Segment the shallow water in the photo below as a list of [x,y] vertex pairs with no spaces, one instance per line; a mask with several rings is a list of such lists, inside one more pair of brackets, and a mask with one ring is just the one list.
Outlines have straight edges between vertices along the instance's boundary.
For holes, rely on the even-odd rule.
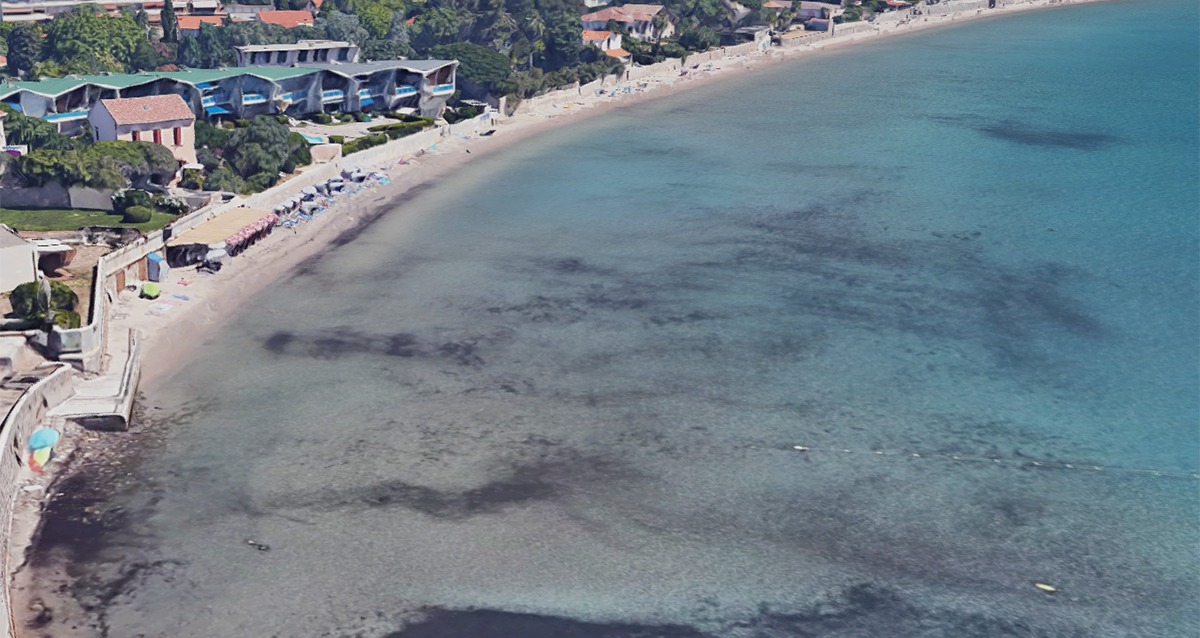
[[400,209],[257,298],[153,401],[151,421],[169,428],[159,449],[137,469],[141,485],[111,498],[123,516],[75,567],[80,598],[103,602],[102,624],[112,636],[715,636],[1183,636],[1200,632],[1197,572],[1198,371],[1197,10],[1194,3],[1166,1],[1081,6],[989,21],[828,53],[565,127],[467,167],[445,186],[399,202]]

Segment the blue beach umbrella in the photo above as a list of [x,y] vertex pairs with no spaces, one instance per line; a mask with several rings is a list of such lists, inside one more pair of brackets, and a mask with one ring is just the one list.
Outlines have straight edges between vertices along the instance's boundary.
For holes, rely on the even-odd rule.
[[46,428],[42,428],[32,433],[28,440],[28,447],[32,450],[51,448],[56,444],[60,437],[60,433],[54,429]]

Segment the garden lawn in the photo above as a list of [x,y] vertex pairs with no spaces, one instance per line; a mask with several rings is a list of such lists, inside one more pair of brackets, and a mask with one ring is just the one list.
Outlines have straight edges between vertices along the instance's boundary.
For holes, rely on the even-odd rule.
[[155,211],[149,222],[133,224],[123,222],[121,215],[106,211],[75,209],[12,209],[0,208],[0,222],[17,230],[42,231],[77,230],[87,226],[130,227],[135,228],[145,233],[162,228],[176,218],[172,215]]

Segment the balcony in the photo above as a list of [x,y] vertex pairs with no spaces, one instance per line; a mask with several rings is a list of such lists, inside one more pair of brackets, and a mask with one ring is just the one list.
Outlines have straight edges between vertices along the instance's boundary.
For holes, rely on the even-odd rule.
[[398,86],[395,90],[395,95],[399,97],[406,97],[416,95],[417,91],[416,87],[410,86]]
[[252,105],[267,103],[267,98],[264,94],[251,93],[247,93],[242,95],[242,101],[243,105]]
[[327,90],[322,92],[322,103],[339,102],[344,100],[345,95],[343,91],[339,90]]
[[449,96],[453,94],[455,90],[455,85],[451,83],[447,84],[435,85],[431,87],[430,91],[432,95],[436,97],[445,96]]

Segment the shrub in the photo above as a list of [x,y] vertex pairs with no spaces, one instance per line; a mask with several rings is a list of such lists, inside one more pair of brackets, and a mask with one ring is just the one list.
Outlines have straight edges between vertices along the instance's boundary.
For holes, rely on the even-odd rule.
[[[11,293],[10,300],[14,312],[22,317],[33,318],[44,316],[44,310],[39,307],[37,282],[29,282],[18,285]],[[50,281],[50,293],[49,308],[55,310],[73,310],[78,301],[78,295],[64,283],[56,281]]]
[[339,144],[343,144],[345,141],[345,136],[341,135],[329,135],[328,139],[330,143]]
[[347,123],[355,120],[354,115],[347,113],[336,113],[336,119],[341,122]]
[[72,310],[55,310],[53,318],[54,324],[59,327],[65,329],[75,329],[80,328],[82,324],[80,314]]
[[235,128],[246,128],[250,126],[252,120],[246,119],[235,119],[233,122]]
[[130,223],[145,223],[151,220],[154,210],[146,206],[131,206],[124,211],[123,221]]
[[112,199],[115,213],[123,214],[132,207],[145,207],[150,208],[154,206],[154,196],[150,193],[144,190],[132,189],[126,189],[113,194]]
[[227,167],[221,167],[209,174],[204,181],[204,189],[207,191],[219,191],[240,192],[243,187],[242,179]]
[[184,169],[181,179],[179,183],[180,187],[191,190],[200,190],[203,188],[204,178],[202,171],[197,169]]
[[319,124],[323,124],[327,125],[333,123],[333,118],[330,114],[324,113],[317,113],[310,116],[309,119],[314,122]]
[[186,214],[191,209],[183,198],[163,195],[155,197],[155,208],[160,211],[171,215],[178,216]]
[[390,136],[383,134],[375,134],[373,135],[367,135],[353,140],[342,145],[342,151],[344,156],[363,150],[386,143]]
[[246,193],[254,193],[263,191],[275,184],[278,179],[278,173],[271,173],[261,172],[253,175],[246,179],[241,192]]

